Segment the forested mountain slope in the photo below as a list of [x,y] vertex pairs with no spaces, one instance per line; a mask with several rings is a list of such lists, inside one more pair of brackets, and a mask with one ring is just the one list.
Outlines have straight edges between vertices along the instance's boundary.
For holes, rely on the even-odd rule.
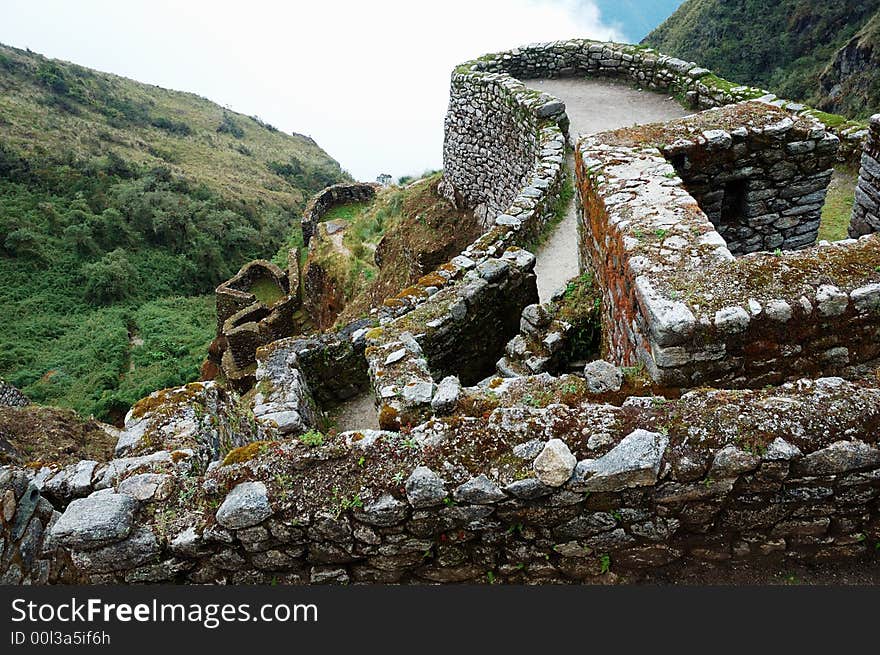
[[310,137],[284,134],[255,118],[234,113],[196,95],[162,89],[0,45],[0,374],[37,402],[62,405],[103,418],[116,418],[134,401],[157,388],[193,379],[215,329],[212,289],[249,259],[270,256],[281,246],[310,194],[349,177]]
[[880,30],[880,0],[843,0],[836,2],[816,2],[812,0],[687,0],[675,13],[645,38],[644,43],[669,54],[700,63],[732,81],[766,88],[781,96],[805,101],[827,111],[840,112],[860,118],[880,110],[880,49],[874,49]]

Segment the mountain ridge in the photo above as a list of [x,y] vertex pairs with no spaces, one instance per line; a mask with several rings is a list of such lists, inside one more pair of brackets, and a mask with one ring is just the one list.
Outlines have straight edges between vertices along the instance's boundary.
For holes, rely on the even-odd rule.
[[[880,109],[880,74],[877,66],[880,49],[873,49],[874,39],[870,39],[870,47],[863,48],[856,67],[838,66],[839,74],[834,75],[835,65],[849,44],[870,24],[880,23],[880,0],[866,0],[819,4],[806,0],[730,0],[688,0],[641,42],[668,54],[697,62],[735,82],[763,87],[781,96],[803,101],[823,110],[861,119]],[[834,87],[848,92],[830,93]]]

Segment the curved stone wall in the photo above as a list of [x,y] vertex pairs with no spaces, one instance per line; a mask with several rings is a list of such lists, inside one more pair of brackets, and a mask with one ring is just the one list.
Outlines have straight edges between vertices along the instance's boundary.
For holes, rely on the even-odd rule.
[[823,122],[828,130],[841,139],[840,158],[857,162],[868,132],[866,124],[815,110],[804,105],[779,98],[766,90],[737,84],[724,79],[695,63],[674,58],[642,46],[575,39],[526,46],[508,51],[487,55],[459,67],[456,71],[470,71],[474,74],[487,73],[502,73],[509,77],[521,79],[580,75],[617,78],[648,89],[671,93],[694,108],[707,109],[753,99],[762,99],[796,115],[805,114]]
[[[541,166],[536,163],[561,165],[564,154],[556,149],[548,149],[540,127],[556,124],[567,138],[567,119],[564,113],[564,104],[552,96],[534,91],[507,75],[467,71],[459,67],[452,75],[449,107],[445,121],[444,158],[444,181],[441,189],[447,197],[458,205],[472,209],[484,225],[492,225],[499,214],[505,214],[511,205],[518,207],[525,201],[539,199],[545,189],[554,184],[553,175],[541,175]],[[523,211],[511,215],[519,216],[533,210],[523,207]]]
[[372,200],[375,196],[376,191],[381,185],[370,183],[342,183],[327,187],[312,197],[304,210],[301,220],[301,225],[304,243],[307,248],[317,225],[328,211],[334,207],[355,202],[366,202]]

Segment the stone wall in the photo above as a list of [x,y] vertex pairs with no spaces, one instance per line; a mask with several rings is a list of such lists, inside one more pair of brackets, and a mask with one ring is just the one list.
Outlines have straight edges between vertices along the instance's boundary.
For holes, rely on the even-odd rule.
[[[244,265],[234,277],[218,286],[215,293],[217,306],[218,324],[217,340],[211,354],[225,378],[242,391],[252,386],[256,351],[259,347],[298,332],[309,321],[304,321],[299,310],[302,304],[299,276],[299,249],[295,248],[288,253],[288,270],[283,271],[273,263],[263,260],[254,260]],[[257,298],[253,290],[260,284],[275,290],[277,297],[274,301],[267,303]]]
[[745,102],[734,109],[706,112],[661,126],[647,126],[635,132],[646,133],[657,127],[662,130],[664,143],[660,150],[673,165],[686,187],[735,255],[765,250],[802,248],[816,241],[828,184],[831,179],[839,139],[826,131],[820,122],[807,116],[797,116],[793,119],[774,107],[756,102]]
[[17,388],[1,379],[0,380],[0,407],[18,407],[30,404],[29,399],[20,391]]
[[[550,217],[561,185],[566,118],[555,100],[529,91],[509,75],[573,74],[579,58],[661,89],[680,89],[697,104],[736,100],[758,91],[728,88],[691,65],[636,48],[577,41],[526,47],[463,65],[453,74],[455,128],[447,132],[464,143],[480,129],[467,119],[466,93],[495,89],[518,107],[499,110],[499,125],[513,126],[519,115],[528,134],[511,134],[505,150],[519,166],[534,160],[521,176],[459,162],[444,188],[455,196],[454,175],[497,182],[500,188],[480,198],[493,225],[464,252],[389,300],[373,317],[379,328],[359,324],[336,335],[284,340],[259,348],[253,365],[257,388],[243,398],[212,383],[156,392],[133,407],[112,461],[0,470],[1,573],[5,582],[183,583],[568,582],[631,580],[666,565],[750,560],[777,563],[875,557],[880,535],[880,389],[835,378],[807,379],[761,390],[701,389],[669,398],[641,395],[620,399],[622,372],[600,361],[587,378],[542,374],[463,388],[456,374],[516,333],[523,308],[534,303],[534,256],[520,248]],[[715,378],[728,387],[773,384],[797,371],[824,371],[869,358],[878,347],[880,244],[875,236],[776,255],[749,255],[736,259],[661,150],[586,139],[576,153],[583,236],[582,258],[593,263],[604,293],[608,355],[620,364],[641,364],[661,383],[693,385]],[[368,380],[381,402],[380,425],[397,430],[302,435],[321,422],[317,403],[347,397]]]
[[616,78],[644,88],[674,94],[684,103],[698,109],[707,109],[759,98],[778,106],[795,115],[808,115],[825,123],[828,130],[840,138],[841,146],[838,155],[843,160],[858,161],[868,128],[862,123],[812,109],[802,104],[781,99],[765,90],[737,84],[723,79],[697,64],[664,55],[652,49],[634,45],[598,42],[584,39],[573,39],[526,46],[498,53],[486,55],[459,67],[457,71],[501,73],[520,79],[584,75]]
[[452,76],[449,107],[445,121],[443,193],[457,205],[472,209],[484,225],[490,225],[512,205],[523,206],[517,217],[534,210],[533,201],[539,199],[554,182],[554,175],[542,175],[535,161],[561,165],[564,153],[559,149],[545,147],[539,130],[543,125],[556,123],[567,135],[567,119],[562,102],[549,95],[531,90],[507,75],[476,73],[457,69]]
[[304,210],[301,223],[304,244],[307,248],[318,223],[329,210],[337,206],[358,202],[367,202],[374,198],[377,189],[381,188],[379,184],[367,183],[342,183],[327,187],[312,197]]
[[[619,133],[585,137],[578,146],[577,173],[581,200],[582,260],[594,270],[602,290],[607,357],[621,365],[645,367],[655,382],[676,388],[712,383],[728,387],[761,386],[809,374],[817,375],[846,371],[848,367],[880,356],[880,268],[880,239],[873,236],[795,251],[756,254],[736,259],[662,152],[639,141],[637,128],[634,141],[622,139]],[[774,125],[779,116],[760,108],[750,114],[751,130]],[[736,116],[740,108],[718,110]]]
[[880,231],[880,114],[875,114],[870,121],[870,133],[867,139],[862,156],[858,183],[855,193],[855,200],[849,230],[849,235],[856,238],[862,235]]
[[519,315],[523,308],[537,300],[537,289],[533,270],[535,257],[526,251],[513,246],[497,258],[486,258],[478,263],[464,256],[454,259],[443,288],[431,296],[430,301],[399,318],[367,333],[366,356],[373,388],[380,403],[380,423],[381,427],[398,429],[402,425],[415,425],[435,411],[441,411],[454,403],[462,382],[472,384],[493,373],[495,363],[505,344],[519,330]]
[[545,583],[628,580],[673,563],[759,561],[778,565],[872,556],[880,536],[880,448],[880,392],[830,378],[800,381],[775,390],[738,392],[695,391],[677,400],[630,398],[621,407],[589,404],[498,408],[482,418],[436,420],[403,434],[363,431],[329,437],[319,446],[292,440],[266,442],[197,477],[167,458],[131,467],[94,493],[107,474],[83,475],[83,495],[54,513],[33,481],[27,496],[38,518],[28,543],[17,537],[31,510],[20,506],[28,478],[5,469],[0,474],[4,536],[13,554],[2,561],[6,580],[52,581],[68,562],[66,577],[89,583],[186,582],[282,583],[471,582]]

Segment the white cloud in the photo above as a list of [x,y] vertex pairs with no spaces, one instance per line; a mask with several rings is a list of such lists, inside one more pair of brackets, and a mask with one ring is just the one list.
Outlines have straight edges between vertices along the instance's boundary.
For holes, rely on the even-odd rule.
[[5,3],[0,31],[1,42],[161,86],[195,92],[243,113],[255,114],[283,130],[309,134],[357,178],[370,180],[382,171],[397,175],[441,167],[442,123],[448,96],[448,79],[453,65],[484,53],[533,42],[578,37],[621,39],[620,32],[603,24],[595,4],[581,0],[446,0],[431,3],[395,0],[365,2],[332,0],[301,2],[204,0],[100,1],[28,0]]

